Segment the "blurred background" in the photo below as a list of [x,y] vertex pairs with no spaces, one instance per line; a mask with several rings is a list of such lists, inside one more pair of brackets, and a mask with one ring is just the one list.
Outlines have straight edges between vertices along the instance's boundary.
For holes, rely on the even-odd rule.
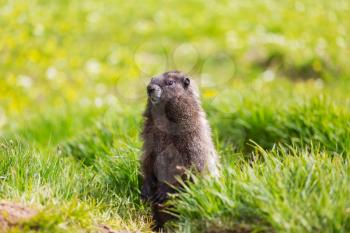
[[200,1],[192,0],[184,2],[172,1],[147,1],[141,4],[137,1],[74,1],[8,1],[0,0],[0,127],[4,127],[14,117],[33,114],[41,109],[58,108],[65,106],[84,107],[89,106],[100,107],[120,103],[137,104],[146,98],[144,88],[150,77],[168,70],[178,69],[193,76],[201,87],[203,98],[214,99],[218,93],[235,90],[241,85],[257,85],[257,92],[265,83],[286,80],[296,83],[310,83],[318,88],[348,79],[350,72],[348,61],[350,46],[350,2],[345,0],[333,1],[324,0],[320,1]]

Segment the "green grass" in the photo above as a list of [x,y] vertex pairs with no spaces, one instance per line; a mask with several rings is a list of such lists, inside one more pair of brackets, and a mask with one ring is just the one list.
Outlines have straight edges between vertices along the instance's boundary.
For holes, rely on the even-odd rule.
[[100,224],[107,223],[119,229],[142,229],[146,230],[149,225],[148,211],[140,202],[138,196],[138,164],[135,157],[135,150],[130,150],[129,155],[123,158],[113,157],[101,157],[95,162],[94,167],[85,166],[82,162],[71,157],[63,155],[59,148],[57,152],[47,152],[43,153],[25,145],[18,140],[11,140],[1,139],[1,149],[0,153],[1,161],[0,168],[2,172],[0,195],[2,199],[17,201],[32,205],[41,211],[39,216],[27,224],[37,226],[42,232],[76,232],[75,229],[86,230],[95,228]]
[[308,145],[312,143],[321,145],[326,150],[332,153],[348,154],[350,150],[350,112],[341,105],[337,105],[326,96],[316,96],[308,100],[304,100],[299,103],[290,104],[288,99],[285,101],[284,106],[279,106],[276,103],[252,100],[247,97],[234,113],[222,113],[219,106],[214,106],[213,114],[220,130],[218,133],[223,140],[231,141],[234,146],[240,149],[246,147],[247,140],[253,140],[265,148],[270,148],[275,144],[280,142],[290,144]]
[[348,197],[350,193],[349,184],[350,170],[348,157],[344,159],[340,156],[333,156],[314,147],[301,150],[291,146],[287,153],[284,147],[278,147],[271,151],[267,151],[255,146],[254,163],[249,163],[238,159],[225,165],[220,178],[214,179],[199,180],[193,184],[188,185],[184,194],[180,195],[180,201],[176,201],[176,208],[180,217],[180,229],[189,232],[202,232],[208,229],[221,229],[221,231],[233,229],[262,232],[348,232],[350,228],[350,203]]
[[97,232],[99,225],[104,224],[116,230],[151,232],[150,207],[139,199],[140,187],[139,160],[141,152],[140,132],[142,125],[142,113],[146,100],[145,86],[151,76],[166,70],[179,69],[191,74],[200,87],[204,107],[213,131],[213,137],[220,157],[221,175],[218,179],[194,178],[195,182],[187,185],[184,192],[175,197],[173,208],[179,219],[168,226],[169,232],[350,232],[350,160],[350,91],[348,55],[350,35],[349,14],[350,6],[348,1],[254,1],[250,2],[234,1],[167,1],[162,7],[154,0],[142,4],[135,1],[11,1],[0,1],[0,148],[0,199],[22,203],[38,210],[39,214],[11,231],[16,232]]

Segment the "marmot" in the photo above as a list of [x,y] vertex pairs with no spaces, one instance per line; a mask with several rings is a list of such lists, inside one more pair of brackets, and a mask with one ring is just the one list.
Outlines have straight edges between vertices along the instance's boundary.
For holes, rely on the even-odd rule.
[[171,216],[163,212],[163,203],[167,200],[168,194],[175,191],[171,186],[180,187],[176,177],[180,177],[185,180],[187,170],[194,170],[201,174],[210,174],[215,176],[218,174],[217,165],[217,155],[211,137],[211,130],[201,105],[197,91],[193,81],[186,75],[178,71],[171,71],[153,78],[147,87],[148,100],[144,116],[145,120],[142,134],[142,138],[144,142],[143,149],[143,154],[141,162],[143,181],[141,193],[141,198],[148,201],[152,204],[153,216],[156,224],[155,229],[160,229]]

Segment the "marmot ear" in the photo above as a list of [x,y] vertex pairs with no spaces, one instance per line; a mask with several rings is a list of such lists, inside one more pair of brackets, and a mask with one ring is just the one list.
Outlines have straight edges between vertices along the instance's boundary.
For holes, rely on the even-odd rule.
[[190,83],[190,79],[186,77],[185,77],[183,81],[184,85],[184,87],[188,87]]

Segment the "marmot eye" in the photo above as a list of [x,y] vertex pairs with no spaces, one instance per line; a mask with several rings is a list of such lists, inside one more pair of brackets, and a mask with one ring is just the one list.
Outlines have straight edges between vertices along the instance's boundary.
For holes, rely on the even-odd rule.
[[174,81],[170,80],[167,82],[168,87],[169,86],[170,86],[174,84]]

